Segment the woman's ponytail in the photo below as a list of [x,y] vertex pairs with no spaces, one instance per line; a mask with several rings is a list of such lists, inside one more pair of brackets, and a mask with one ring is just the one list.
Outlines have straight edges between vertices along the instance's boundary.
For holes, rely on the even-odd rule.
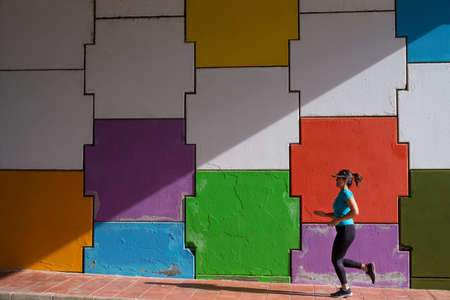
[[363,177],[358,173],[354,173],[353,175],[355,182],[356,186],[358,186],[361,181],[362,183]]

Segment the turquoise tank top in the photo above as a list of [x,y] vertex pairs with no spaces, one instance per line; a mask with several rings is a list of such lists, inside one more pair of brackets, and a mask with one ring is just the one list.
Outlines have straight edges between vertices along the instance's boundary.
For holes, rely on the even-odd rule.
[[[349,213],[351,209],[350,208],[347,204],[347,200],[353,197],[353,193],[349,190],[347,189],[343,189],[338,195],[335,200],[333,204],[334,215],[336,218],[340,218],[344,216],[348,213]],[[354,224],[354,222],[352,218],[343,221],[336,225],[337,226],[341,226]]]

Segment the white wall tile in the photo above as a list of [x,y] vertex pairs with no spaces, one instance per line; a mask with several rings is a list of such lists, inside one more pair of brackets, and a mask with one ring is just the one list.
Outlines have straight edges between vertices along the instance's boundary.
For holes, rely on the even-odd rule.
[[408,85],[408,91],[399,91],[399,138],[401,142],[410,142],[410,169],[450,169],[450,95],[450,64],[430,64],[408,64],[408,71],[409,76]]
[[184,18],[157,18],[149,19],[98,20],[96,26],[96,44],[87,47],[86,86],[87,91],[95,93],[95,118],[151,118],[184,117],[184,93],[194,90],[194,49],[193,44],[184,42]]
[[187,128],[187,142],[196,144],[196,160],[198,169],[289,169],[289,143],[299,143],[299,102],[297,93],[288,93],[288,68],[280,67],[273,68],[233,68],[197,69],[197,93],[193,95],[188,95],[186,107]]
[[31,1],[23,0],[1,0],[0,5],[0,69],[52,69],[83,68],[84,60],[84,44],[92,42],[94,20],[93,15],[93,0],[35,0]]
[[184,0],[97,0],[96,7],[96,17],[124,17],[147,16],[163,16],[184,15]]
[[291,42],[291,89],[301,90],[301,116],[355,116],[396,115],[396,89],[406,87],[406,53],[405,40],[401,38],[395,38],[395,14],[390,12],[373,13],[308,14],[300,16],[300,40]]
[[17,72],[0,72],[0,135],[1,139],[0,156],[0,169],[83,169],[83,145],[92,143],[93,105],[91,96],[83,96],[83,71],[21,71]]
[[395,0],[300,0],[300,12],[330,12],[353,11],[362,11],[385,10],[395,10]]

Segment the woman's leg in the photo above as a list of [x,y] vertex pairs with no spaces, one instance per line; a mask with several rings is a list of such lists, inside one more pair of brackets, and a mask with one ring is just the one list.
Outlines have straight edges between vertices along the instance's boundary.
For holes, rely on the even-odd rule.
[[354,268],[364,270],[363,265],[359,262],[354,261],[350,259],[345,259],[344,257],[343,263],[344,267],[350,268]]
[[333,243],[332,254],[332,262],[335,269],[337,275],[343,287],[347,285],[346,273],[344,268],[345,266],[361,268],[361,264],[353,261],[344,259],[346,253],[348,249],[353,241],[355,237],[355,229],[354,225],[348,225],[344,226],[336,226],[337,234]]

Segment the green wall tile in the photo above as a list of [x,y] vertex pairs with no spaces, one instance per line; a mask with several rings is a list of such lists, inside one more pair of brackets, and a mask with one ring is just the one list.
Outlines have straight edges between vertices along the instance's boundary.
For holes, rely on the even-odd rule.
[[196,197],[187,197],[186,202],[186,244],[190,247],[196,247],[196,277],[203,277],[231,275],[254,277],[261,276],[260,281],[266,281],[263,276],[276,277],[283,277],[290,276],[290,249],[298,249],[300,244],[299,221],[299,199],[289,197],[289,171],[197,171],[196,178]]
[[[411,247],[411,277],[449,277],[450,273],[450,258],[449,254],[450,248],[449,230],[450,226],[450,170],[411,170],[410,175],[411,197],[402,197],[400,201],[400,212],[401,218],[400,220],[401,244]],[[422,284],[426,284],[427,281],[421,280]]]
[[437,289],[450,290],[450,278],[411,278],[411,288],[418,289]]
[[195,278],[197,279],[218,280],[225,280],[246,281],[252,281],[276,283],[290,283],[290,276],[250,276],[246,275],[242,276],[236,275],[199,275]]

